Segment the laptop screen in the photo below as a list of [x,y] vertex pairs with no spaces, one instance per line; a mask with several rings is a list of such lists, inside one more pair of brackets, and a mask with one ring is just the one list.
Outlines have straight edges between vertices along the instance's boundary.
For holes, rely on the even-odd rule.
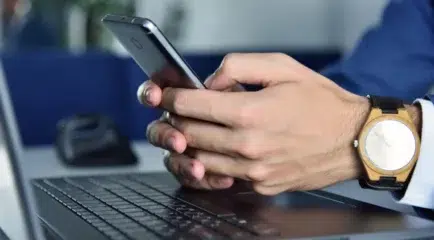
[[29,182],[24,176],[21,170],[21,166],[22,160],[20,156],[21,148],[18,132],[16,125],[13,109],[10,100],[4,72],[0,62],[0,203],[0,227],[10,239],[41,239],[42,235],[39,229],[40,225],[36,224],[36,212]]

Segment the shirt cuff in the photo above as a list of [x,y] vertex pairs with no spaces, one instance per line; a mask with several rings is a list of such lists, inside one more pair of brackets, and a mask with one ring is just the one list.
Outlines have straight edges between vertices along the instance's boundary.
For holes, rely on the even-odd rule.
[[434,209],[434,150],[434,106],[432,102],[424,99],[418,99],[414,102],[420,104],[422,112],[422,124],[421,139],[420,154],[414,170],[407,188],[402,197],[394,196],[400,204],[406,204],[418,207],[430,209]]

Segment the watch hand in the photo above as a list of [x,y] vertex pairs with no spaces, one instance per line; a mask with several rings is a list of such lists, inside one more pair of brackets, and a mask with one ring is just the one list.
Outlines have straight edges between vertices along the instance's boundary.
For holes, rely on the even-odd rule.
[[374,136],[375,135],[383,140],[383,141],[388,147],[392,147],[391,146],[388,142],[388,140],[387,142],[383,135],[378,134],[378,132],[374,132]]

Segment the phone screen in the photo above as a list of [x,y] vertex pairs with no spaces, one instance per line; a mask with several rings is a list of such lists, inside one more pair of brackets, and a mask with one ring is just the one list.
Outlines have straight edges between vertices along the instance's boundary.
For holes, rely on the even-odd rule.
[[158,30],[148,34],[142,26],[135,24],[109,22],[105,24],[129,53],[140,67],[148,76],[153,81],[162,88],[168,87],[185,88],[204,88],[203,84],[199,80],[196,75],[163,35]]

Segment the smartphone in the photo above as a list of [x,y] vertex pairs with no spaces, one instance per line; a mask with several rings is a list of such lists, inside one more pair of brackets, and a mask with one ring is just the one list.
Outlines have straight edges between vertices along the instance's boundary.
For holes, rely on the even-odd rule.
[[195,73],[159,29],[151,20],[146,18],[123,16],[108,14],[102,18],[102,22],[109,30],[126,50],[127,50],[134,60],[145,73],[151,79],[162,88],[168,87],[201,89],[206,88]]

